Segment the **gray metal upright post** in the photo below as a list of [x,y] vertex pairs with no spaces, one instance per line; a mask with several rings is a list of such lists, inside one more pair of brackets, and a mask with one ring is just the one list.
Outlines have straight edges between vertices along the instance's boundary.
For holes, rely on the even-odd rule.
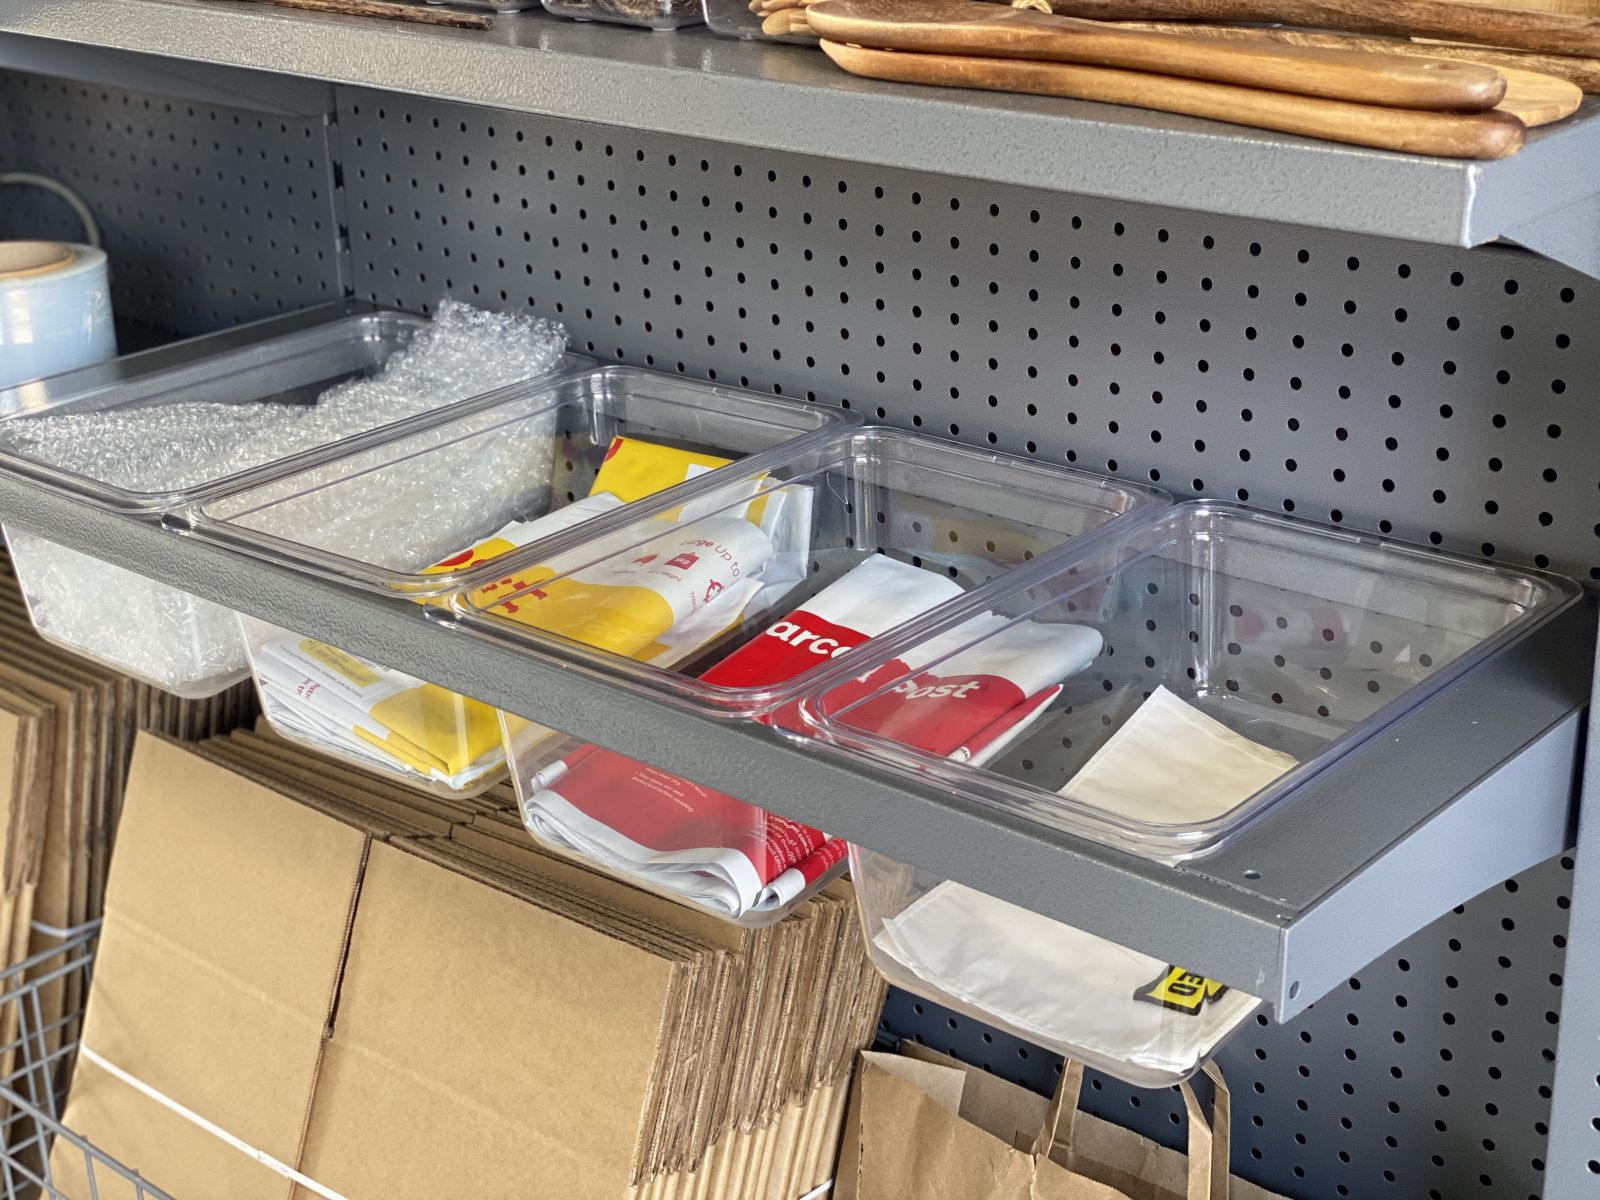
[[1600,1024],[1594,998],[1600,991],[1600,755],[1591,739],[1583,773],[1577,850],[1571,888],[1571,906],[1563,984],[1544,1200],[1573,1200],[1600,1195],[1600,1102]]

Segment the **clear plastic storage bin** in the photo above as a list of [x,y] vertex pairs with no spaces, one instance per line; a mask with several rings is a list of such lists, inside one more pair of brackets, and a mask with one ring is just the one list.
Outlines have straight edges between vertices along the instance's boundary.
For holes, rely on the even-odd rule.
[[[821,677],[848,675],[854,645],[918,620],[1037,555],[1166,503],[1160,492],[889,429],[866,427],[756,472],[735,476],[671,514],[610,531],[603,546],[577,546],[554,561],[507,557],[502,580],[452,598],[463,624],[512,646],[577,661],[624,684],[715,716],[786,719],[789,703]],[[639,883],[749,925],[776,919],[839,870],[846,848],[821,832],[610,751],[572,744],[552,731],[506,715],[506,743],[525,823],[539,839]],[[667,629],[667,606],[640,596],[658,585],[669,596],[680,572],[726,570],[694,579],[679,596],[686,614]],[[705,620],[688,598],[738,596],[737,607]],[[981,727],[951,719],[939,725],[976,738]],[[764,548],[751,526],[771,536]]]
[[[323,457],[351,431],[343,430],[319,445],[309,428],[290,450],[264,443],[258,460],[211,467],[172,453],[172,486],[156,489],[120,485],[127,466],[111,457],[83,472],[53,464],[29,433],[29,422],[43,416],[119,414],[188,401],[237,405],[242,415],[256,405],[310,406],[329,388],[375,375],[432,323],[394,311],[343,315],[276,337],[272,331],[299,318],[260,323],[258,341],[237,333],[196,340],[193,359],[184,359],[180,348],[168,348],[0,393],[0,472],[125,514],[152,519],[199,499]],[[246,677],[248,666],[235,615],[228,609],[8,526],[5,530],[19,581],[36,627],[44,637],[154,685],[190,698],[214,694]],[[472,398],[441,385],[430,402],[436,407]],[[574,367],[592,360],[556,356],[552,366]],[[247,444],[252,426],[241,419],[237,441]]]
[[[1513,652],[1518,641],[1578,597],[1577,585],[1553,576],[1466,560],[1219,502],[1197,501],[1175,506],[1153,523],[1116,533],[1085,554],[1057,554],[1050,574],[992,594],[984,614],[963,625],[955,612],[937,638],[900,638],[868,652],[872,687],[806,698],[803,708],[818,751],[870,759],[1029,819],[1158,860],[1178,861],[1214,850],[1237,830],[1295,792],[1296,785],[1378,733],[1491,654]],[[1060,640],[1099,651],[1048,703],[1027,734],[987,762],[954,762],[902,744],[896,737],[896,696],[978,672],[1018,640],[1048,651]]]
[[702,23],[703,17],[700,0],[543,0],[544,8],[552,14],[578,20],[634,25],[660,31],[668,31]]
[[796,28],[794,23],[798,17],[801,21],[807,4],[786,0],[777,0],[762,7],[753,7],[748,0],[702,0],[705,22],[711,30],[721,35],[747,40],[771,41],[814,46],[818,44],[818,36],[804,27]]
[[[716,683],[694,677],[697,669],[768,629],[774,618],[806,605],[813,596],[875,560],[886,559],[902,568],[893,579],[873,581],[876,588],[901,584],[912,568],[911,585],[892,595],[887,589],[859,614],[874,636],[920,618],[1035,557],[1089,535],[1107,535],[1112,523],[1144,515],[1170,501],[1157,489],[972,448],[906,431],[870,425],[743,472],[731,472],[695,499],[692,511],[666,523],[651,515],[612,528],[603,542],[573,546],[553,564],[522,550],[501,560],[502,579],[455,594],[451,602],[462,625],[514,647],[571,658],[653,695],[667,696],[709,715],[753,718],[795,702],[822,677],[845,670],[832,659],[852,647],[831,639],[804,639],[820,669],[778,682]],[[782,497],[787,515],[774,537],[773,563],[781,569],[798,559],[798,579],[759,592],[738,626],[694,660],[666,669],[602,647],[596,640],[562,636],[539,616],[541,599],[590,576],[671,549],[689,521],[745,520],[759,504],[770,504]]]
[[852,844],[848,857],[871,961],[892,984],[1140,1087],[1172,1086],[1191,1076],[1261,1005],[1258,998],[1009,903]]
[[[430,325],[428,319],[397,312],[347,314],[280,336],[270,336],[277,321],[261,323],[262,339],[207,354],[212,337],[193,339],[193,354],[172,362],[177,347],[161,349],[0,392],[0,470],[116,511],[133,514],[156,514],[176,508],[216,489],[249,480],[249,475],[204,477],[169,488],[126,487],[98,475],[57,466],[27,446],[28,422],[38,417],[113,412],[178,403],[273,404],[310,405],[328,387],[375,373]],[[153,370],[139,370],[141,358],[168,363]],[[189,465],[174,461],[174,474]],[[106,475],[112,475],[116,464],[107,464]]]
[[[542,558],[559,555],[568,543],[591,544],[605,529],[674,505],[665,490],[683,482],[686,494],[715,487],[714,468],[744,458],[750,470],[854,424],[848,413],[619,366],[568,374],[543,386],[517,389],[452,420],[427,422],[298,473],[202,503],[175,520],[196,537],[349,585],[423,601],[501,577],[497,556],[514,547]],[[485,705],[259,621],[245,619],[247,643],[266,714],[281,734],[420,786],[452,795],[481,791],[505,775],[497,715]]]

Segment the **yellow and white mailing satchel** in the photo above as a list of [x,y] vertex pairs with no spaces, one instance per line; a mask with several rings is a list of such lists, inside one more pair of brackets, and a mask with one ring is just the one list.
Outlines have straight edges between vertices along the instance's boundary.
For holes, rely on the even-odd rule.
[[509,595],[494,608],[508,619],[643,662],[655,659],[670,649],[660,640],[681,623],[703,616],[712,605],[726,612],[725,594],[732,593],[748,599],[774,555],[773,543],[759,527],[739,517],[717,516],[675,527],[621,555],[562,577],[548,580],[514,577],[501,583]]
[[[735,624],[754,600],[764,607],[805,578],[813,498],[808,488],[788,487],[758,495],[763,480],[751,479],[735,490],[658,515],[661,534],[640,526],[616,535],[617,552],[607,557],[604,545],[583,548],[591,566],[568,575],[558,563],[539,563],[482,588],[477,596],[504,617],[632,658],[667,666],[688,656]],[[505,767],[497,712],[487,705],[309,638],[285,632],[265,642],[256,653],[257,674],[266,713],[277,727],[386,770],[414,775],[456,791],[479,785]],[[716,457],[618,437],[597,474],[592,495],[530,522],[514,522],[481,542],[429,568],[428,572],[456,571],[482,564],[725,463]]]

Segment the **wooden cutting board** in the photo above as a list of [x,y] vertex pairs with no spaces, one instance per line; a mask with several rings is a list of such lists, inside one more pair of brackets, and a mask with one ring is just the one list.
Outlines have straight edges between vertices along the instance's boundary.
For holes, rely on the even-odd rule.
[[1517,117],[1528,128],[1552,123],[1571,115],[1582,103],[1583,91],[1577,85],[1556,77],[1513,68],[1498,68],[1507,82],[1506,94],[1496,108]]
[[1149,31],[1208,36],[1225,40],[1268,41],[1307,46],[1335,47],[1350,43],[1392,53],[1424,55],[1430,50],[1478,55],[1477,61],[1498,71],[1505,81],[1506,91],[1496,109],[1517,116],[1529,128],[1560,121],[1577,110],[1586,90],[1600,90],[1600,60],[1542,55],[1529,52],[1477,49],[1430,44],[1425,47],[1408,42],[1351,35],[1258,27],[1208,25],[1193,27],[1178,23],[1143,22],[1132,26]]
[[1440,43],[1436,41],[1421,43],[1405,39],[1271,27],[1180,22],[1139,21],[1118,23],[1123,27],[1237,40],[1272,41],[1295,45],[1368,49],[1410,57],[1440,57],[1504,68],[1518,69],[1561,78],[1579,86],[1585,93],[1600,94],[1600,58],[1543,54],[1527,51]]
[[1049,0],[1053,10],[1059,14],[1100,20],[1234,22],[1283,24],[1410,37],[1422,37],[1500,47],[1512,47],[1550,54],[1600,57],[1600,18],[1476,6],[1447,0]]
[[1470,63],[1404,57],[1360,49],[1295,46],[1269,42],[1226,40],[1170,31],[1146,31],[969,0],[821,0],[807,9],[807,22],[814,32],[832,41],[872,48],[967,56],[1028,59],[1135,70],[1398,108],[1468,112],[1488,110],[1502,98],[1505,85],[1492,68]]
[[1124,70],[1069,64],[877,50],[823,40],[823,49],[838,66],[857,75],[896,82],[1024,93],[1114,103],[1205,118],[1346,143],[1426,155],[1492,160],[1510,155],[1524,144],[1523,122],[1508,113],[1493,111],[1467,114],[1433,113],[1360,104]]

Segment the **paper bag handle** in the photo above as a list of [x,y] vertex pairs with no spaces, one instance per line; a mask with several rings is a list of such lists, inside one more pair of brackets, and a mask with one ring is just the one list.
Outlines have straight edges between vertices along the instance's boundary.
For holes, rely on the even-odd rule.
[[[1188,1118],[1187,1171],[1186,1200],[1229,1200],[1230,1188],[1231,1096],[1221,1070],[1210,1060],[1201,1068],[1214,1085],[1212,1108],[1209,1121],[1188,1081],[1179,1085]],[[1071,1170],[1074,1125],[1079,1106],[1084,1072],[1084,1064],[1068,1058],[1063,1064],[1061,1078],[1031,1152]]]
[[1061,1079],[1053,1096],[1042,1127],[1034,1143],[1032,1153],[1035,1158],[1049,1158],[1065,1167],[1069,1165],[1072,1148],[1074,1122],[1078,1111],[1085,1065],[1069,1058],[1063,1062]]
[[1187,1200],[1228,1200],[1230,1187],[1231,1102],[1229,1090],[1221,1072],[1214,1062],[1207,1061],[1201,1068],[1214,1085],[1211,1117],[1208,1122],[1193,1088],[1187,1081],[1179,1085],[1188,1119],[1187,1176]]

